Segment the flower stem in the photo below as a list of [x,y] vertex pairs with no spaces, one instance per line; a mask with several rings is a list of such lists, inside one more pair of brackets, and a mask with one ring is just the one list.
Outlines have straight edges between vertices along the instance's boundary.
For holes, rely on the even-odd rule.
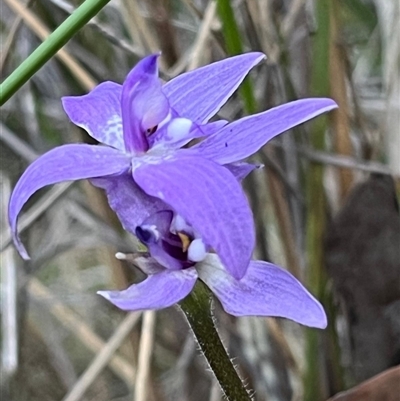
[[76,33],[105,6],[111,0],[86,0],[83,4],[72,13],[27,59],[22,62],[0,86],[0,107],[24,84],[53,56],[70,40],[72,36]]
[[214,324],[211,308],[211,296],[210,292],[204,284],[198,281],[193,291],[182,301],[179,304],[187,319],[199,344],[201,349],[225,396],[227,401],[251,401],[251,398],[243,383],[233,365],[222,343]]

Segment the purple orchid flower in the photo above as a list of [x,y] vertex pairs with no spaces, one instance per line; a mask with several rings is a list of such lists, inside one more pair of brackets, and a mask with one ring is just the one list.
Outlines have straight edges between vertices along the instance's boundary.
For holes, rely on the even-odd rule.
[[[52,149],[31,164],[17,183],[11,198],[9,208],[9,219],[15,243],[22,257],[29,258],[17,234],[17,218],[23,206],[33,193],[47,185],[70,180],[91,179],[94,184],[105,189],[110,204],[119,217],[126,230],[132,232],[146,217],[159,210],[171,208],[185,219],[201,236],[203,241],[218,254],[223,264],[233,277],[239,279],[244,276],[250,261],[255,242],[253,219],[247,200],[238,180],[251,170],[252,166],[236,163],[254,153],[275,136],[336,107],[332,100],[321,98],[295,101],[229,124],[225,121],[207,123],[233,93],[252,67],[265,57],[260,53],[248,53],[218,62],[181,75],[162,86],[158,76],[157,55],[148,56],[139,62],[128,75],[123,85],[112,82],[103,82],[87,95],[63,98],[63,106],[71,121],[86,130],[91,136],[104,145],[69,144]],[[205,138],[202,142],[187,149],[180,149],[194,138]]]
[[123,291],[99,291],[98,293],[121,309],[129,311],[166,308],[180,301],[190,293],[198,279],[202,280],[216,296],[227,313],[236,316],[270,316],[287,318],[310,327],[325,328],[327,324],[326,314],[319,302],[287,271],[273,264],[261,261],[250,261],[245,274],[240,280],[236,280],[220,261],[216,254],[208,252],[207,247],[192,227],[185,223],[183,219],[169,210],[162,210],[148,217],[136,230],[136,235],[148,248],[151,256],[116,254],[120,259],[129,258],[149,277],[139,284],[135,284]]

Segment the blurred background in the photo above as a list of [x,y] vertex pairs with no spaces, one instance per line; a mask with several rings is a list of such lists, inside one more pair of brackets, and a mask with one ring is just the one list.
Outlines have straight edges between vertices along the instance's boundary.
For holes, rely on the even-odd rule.
[[[249,388],[254,389],[256,401],[324,401],[346,390],[334,400],[400,400],[400,364],[400,217],[397,197],[400,174],[400,2],[396,0],[114,0],[2,107],[0,124],[1,248],[1,399],[16,401],[110,401],[221,401],[221,393],[197,348],[183,316],[175,307],[156,312],[125,314],[95,294],[98,289],[123,289],[141,277],[134,267],[114,258],[115,252],[135,250],[135,238],[123,232],[103,193],[86,182],[66,183],[43,190],[31,198],[20,219],[22,237],[33,259],[24,263],[11,245],[6,216],[10,192],[27,165],[42,153],[61,143],[93,141],[86,133],[70,123],[61,107],[61,96],[84,94],[104,79],[122,82],[129,69],[144,55],[161,50],[160,75],[166,81],[183,72],[238,53],[261,50],[269,58],[254,69],[241,88],[220,112],[218,117],[233,120],[295,99],[313,96],[329,96],[336,100],[340,109],[272,140],[252,160],[266,166],[246,179],[245,187],[254,213],[258,237],[256,257],[282,265],[302,281],[324,305],[329,316],[329,327],[323,331],[306,329],[286,320],[258,318],[233,318],[223,313],[217,303],[214,311],[222,337]],[[8,76],[81,2],[73,0],[0,0],[1,80]]]

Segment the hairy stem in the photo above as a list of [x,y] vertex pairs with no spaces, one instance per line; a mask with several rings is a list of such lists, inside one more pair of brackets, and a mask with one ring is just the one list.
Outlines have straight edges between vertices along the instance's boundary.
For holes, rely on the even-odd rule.
[[0,86],[0,107],[24,84],[52,57],[70,40],[72,36],[76,33],[105,6],[111,0],[86,0],[83,4],[60,25],[35,51],[16,68],[13,72]]
[[209,291],[203,283],[198,282],[190,295],[180,302],[179,306],[183,311],[204,355],[208,362],[211,369],[220,385],[222,391],[228,401],[251,401],[251,398],[243,383],[235,369],[222,343],[214,324],[211,309],[211,295]]

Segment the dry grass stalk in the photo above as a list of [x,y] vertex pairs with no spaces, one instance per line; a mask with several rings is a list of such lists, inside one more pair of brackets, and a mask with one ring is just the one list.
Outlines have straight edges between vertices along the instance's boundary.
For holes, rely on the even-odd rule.
[[[23,20],[26,24],[41,40],[45,40],[50,35],[50,31],[46,27],[35,14],[24,6],[17,0],[4,0]],[[96,84],[95,80],[90,75],[65,49],[61,49],[57,54],[57,56],[71,72],[72,74],[82,86],[87,90],[92,89]]]
[[[31,278],[28,285],[28,290],[31,297],[49,306],[49,312],[68,330],[77,337],[78,340],[94,353],[99,353],[103,348],[105,344],[103,340],[80,318],[78,314],[58,300],[50,290],[35,278]],[[134,376],[135,371],[131,364],[121,356],[117,355],[113,355],[109,362],[110,368],[123,380],[130,386]]]
[[[333,11],[331,14],[331,34],[330,57],[330,68],[331,94],[333,99],[338,103],[339,108],[331,112],[332,126],[334,133],[334,142],[335,150],[338,154],[346,156],[352,156],[353,152],[350,137],[349,109],[346,82],[345,52],[340,35],[340,22],[337,7],[333,7]],[[343,201],[352,186],[353,180],[353,175],[351,170],[342,168],[339,171],[341,198]]]
[[149,383],[151,363],[151,358],[153,353],[156,312],[154,311],[148,311],[144,313],[139,349],[138,365],[135,383],[135,390],[134,401],[149,401]]
[[136,312],[128,314],[105,345],[97,355],[93,361],[80,378],[73,388],[62,401],[79,401],[90,386],[106,366],[116,351],[139,320],[141,313]]

